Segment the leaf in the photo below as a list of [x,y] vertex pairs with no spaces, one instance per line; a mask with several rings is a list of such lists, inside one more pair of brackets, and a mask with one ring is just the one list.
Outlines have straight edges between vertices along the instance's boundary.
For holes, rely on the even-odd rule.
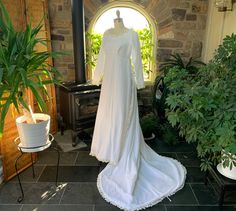
[[30,80],[28,85],[32,92],[38,103],[38,105],[41,111],[47,111],[47,108],[46,104],[43,99],[39,92],[37,90],[37,84],[35,84],[32,80],[31,82]]
[[26,72],[23,68],[19,68],[19,72],[20,72],[23,83],[26,87],[27,84],[27,76]]
[[172,109],[174,109],[179,105],[178,100],[179,102],[179,97],[175,94],[166,98],[166,104]]
[[28,102],[27,102],[20,96],[18,96],[19,101],[24,108],[28,110],[29,110],[29,107]]
[[4,69],[2,68],[0,68],[0,84],[2,81],[3,73]]
[[0,128],[0,137],[2,137],[4,127],[4,123],[6,115],[9,109],[11,102],[12,99],[11,96],[9,96],[6,102],[1,109],[1,113]]
[[174,126],[176,126],[179,121],[179,117],[178,117],[177,113],[173,112],[169,112],[168,115],[168,120],[174,128]]

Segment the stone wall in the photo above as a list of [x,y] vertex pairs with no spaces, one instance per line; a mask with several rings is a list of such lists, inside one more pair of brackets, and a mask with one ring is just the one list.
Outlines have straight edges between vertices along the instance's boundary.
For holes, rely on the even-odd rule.
[[[169,58],[171,53],[179,53],[184,57],[188,58],[190,57],[201,58],[203,42],[205,34],[206,23],[208,4],[208,0],[130,0],[126,1],[104,0],[84,0],[86,28],[86,30],[95,16],[99,9],[113,2],[127,2],[146,11],[155,24],[157,34],[154,35],[156,39],[156,61],[157,67],[162,62]],[[72,37],[71,2],[70,0],[49,0],[49,9],[52,40],[52,44],[53,50],[65,50],[71,52],[71,55],[65,57],[54,61],[55,66],[61,71],[64,77],[63,80],[68,81],[74,80],[74,66]],[[145,104],[151,105],[151,89],[149,87],[141,93],[141,96]]]
[[74,80],[75,75],[74,70],[73,46],[72,24],[71,5],[71,0],[49,0],[49,16],[51,32],[52,48],[55,51],[66,51],[70,53],[68,56],[63,56],[62,58],[54,59],[54,65],[59,69],[63,76],[63,80],[66,81],[70,81]]
[[[185,57],[191,57],[200,58],[202,54],[202,49],[206,25],[208,2],[207,0],[131,0],[122,2],[131,2],[135,6],[140,7],[150,14],[150,18],[155,22],[157,34],[155,35],[157,40],[156,47],[156,62],[159,64],[169,57],[171,53],[179,53]],[[63,80],[68,81],[74,80],[74,66],[72,37],[71,0],[49,0],[49,10],[53,50],[63,50],[71,52],[71,55],[65,57],[54,61],[55,66],[61,71],[64,77]],[[113,0],[84,0],[85,8],[86,29],[99,9],[111,2],[117,2]]]

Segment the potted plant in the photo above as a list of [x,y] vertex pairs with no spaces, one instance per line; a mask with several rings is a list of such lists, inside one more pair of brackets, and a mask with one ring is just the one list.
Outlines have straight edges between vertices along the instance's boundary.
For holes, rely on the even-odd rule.
[[[23,145],[26,145],[30,147],[34,147],[43,144],[41,140],[47,141],[50,121],[50,116],[46,114],[32,114],[30,107],[27,93],[30,91],[36,100],[41,111],[47,111],[46,100],[48,100],[47,85],[60,82],[55,77],[59,75],[59,72],[49,64],[48,59],[59,55],[62,53],[43,51],[36,51],[36,47],[47,44],[47,40],[39,38],[39,35],[42,25],[40,24],[34,27],[29,22],[24,29],[20,31],[16,31],[10,18],[1,0],[0,1],[0,137],[2,136],[4,125],[4,121],[10,107],[13,106],[18,113],[25,111],[25,116],[20,117],[16,120],[20,138]],[[39,143],[35,143],[38,139]]]
[[161,74],[156,77],[153,88],[153,103],[154,111],[159,117],[162,121],[166,120],[165,110],[167,106],[165,103],[168,92],[168,87],[165,83],[164,80],[166,74],[174,67],[178,67],[180,70],[183,69],[187,70],[189,74],[193,74],[197,72],[198,68],[205,65],[206,64],[202,62],[191,57],[188,59],[183,59],[180,54],[176,53],[177,54],[171,54],[169,59],[162,63],[160,67]]
[[177,66],[182,69],[182,68],[188,70],[189,73],[192,74],[196,73],[198,69],[199,66],[201,66],[205,65],[205,63],[201,61],[194,59],[196,58],[191,57],[188,59],[183,59],[179,53],[175,53],[177,54],[171,54],[169,60],[168,58],[165,62],[161,64],[160,70],[164,72],[165,74],[172,68]]
[[178,67],[180,70],[183,69],[187,70],[190,73],[188,74],[192,74],[196,73],[199,67],[204,65],[206,64],[202,62],[195,59],[191,57],[188,59],[184,59],[180,54],[176,53],[177,54],[171,54],[169,59],[168,59],[163,63],[162,63],[160,68],[161,74],[156,77],[153,88],[153,105],[154,113],[159,117],[160,121],[159,137],[165,142],[170,145],[175,145],[179,143],[181,139],[180,138],[178,134],[178,130],[177,127],[172,127],[170,123],[167,120],[166,113],[165,115],[167,107],[166,103],[166,99],[169,93],[168,84],[166,84],[164,80],[167,73],[174,67]]
[[140,123],[141,127],[144,137],[145,140],[147,141],[155,139],[155,135],[157,131],[158,127],[158,122],[159,122],[157,118],[154,113],[149,113],[145,115],[141,118],[141,119]]
[[179,144],[180,142],[179,132],[176,127],[172,127],[172,125],[167,121],[163,122],[160,126],[160,130],[159,135],[160,139],[166,143],[167,144],[173,146]]
[[186,69],[175,67],[168,72],[165,78],[165,82],[168,86],[169,92],[165,102],[168,104],[167,115],[168,119],[172,126],[178,126],[181,135],[185,137],[186,141],[191,142],[197,142],[197,149],[198,155],[201,159],[201,169],[206,170],[212,165],[220,167],[225,176],[223,167],[229,167],[228,177],[236,179],[234,167],[236,166],[236,117],[235,113],[236,109],[236,41],[236,35],[232,34],[231,36],[227,36],[219,47],[212,61],[205,66],[200,68],[194,75],[189,73]]

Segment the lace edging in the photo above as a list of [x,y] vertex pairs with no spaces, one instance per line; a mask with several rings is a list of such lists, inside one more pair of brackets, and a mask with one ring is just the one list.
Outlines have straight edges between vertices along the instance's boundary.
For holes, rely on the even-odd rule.
[[[173,195],[184,187],[186,178],[187,171],[185,167],[178,161],[172,158],[168,158],[170,159],[177,163],[183,168],[184,172],[184,176],[182,184],[175,190],[173,192],[158,199],[156,199],[152,201],[142,205],[139,207],[131,209],[127,209],[119,204],[119,203],[110,199],[103,190],[101,183],[101,178],[102,172],[98,175],[97,182],[97,186],[99,191],[102,196],[107,202],[112,204],[123,210],[130,211],[136,211],[144,209],[151,207],[160,202],[164,199],[169,197]],[[163,155],[162,157],[164,157]]]
[[106,163],[109,163],[110,161],[111,160],[102,159],[98,157],[98,156],[93,153],[92,154],[91,151],[89,155],[94,157],[99,161]]

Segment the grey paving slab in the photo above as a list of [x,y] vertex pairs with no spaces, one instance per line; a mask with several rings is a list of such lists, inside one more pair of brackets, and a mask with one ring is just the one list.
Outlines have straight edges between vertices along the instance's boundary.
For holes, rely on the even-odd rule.
[[[95,182],[97,181],[97,177],[99,173],[99,166],[61,166],[59,167],[58,180],[60,182]],[[40,182],[45,182],[49,181],[51,182],[55,181],[56,169],[56,167],[54,166],[47,166],[44,170],[40,178],[39,179]]]
[[[57,165],[57,152],[55,151],[43,151],[38,153],[38,160],[35,165]],[[78,152],[60,152],[60,165],[74,165],[77,155]]]
[[0,205],[0,211],[19,211],[22,205]]
[[82,151],[78,152],[78,155],[76,160],[75,165],[88,166],[97,166],[99,165],[99,161],[94,157],[89,155],[89,151]]
[[149,208],[143,209],[146,211],[166,211],[165,206],[163,205],[155,205]]
[[191,186],[196,197],[200,205],[217,205],[218,203],[218,198],[215,193],[211,186],[206,186],[203,184],[191,184]]
[[20,194],[20,189],[18,184],[16,183],[6,183],[2,185],[1,184],[0,191],[0,204],[15,204],[19,205],[19,202],[18,204],[17,200]]
[[[33,176],[32,167],[27,168],[26,170],[20,173],[20,176],[21,182],[37,182],[45,167],[46,166],[34,166],[35,175],[35,179]],[[18,182],[18,180],[16,176],[11,180],[9,181],[11,182]]]
[[197,156],[196,152],[186,152],[182,153],[178,152],[176,153],[178,158],[178,159],[184,166],[189,167],[200,167],[200,161]]
[[185,142],[180,142],[180,144],[173,146],[171,146],[165,143],[164,141],[160,140],[156,140],[156,141],[149,144],[150,147],[154,150],[159,153],[160,152],[195,152],[196,149],[193,144],[189,144]]
[[[22,183],[23,188],[25,197],[22,203],[27,204],[59,204],[60,199],[63,191],[65,187],[65,185],[60,185],[56,188],[55,183]],[[17,200],[20,195],[20,191],[19,186],[17,183],[8,183],[1,187],[0,189],[0,204],[18,204]]]
[[175,152],[170,153],[172,152],[169,153],[167,152],[159,152],[161,153],[157,153],[162,156],[169,157],[176,159],[177,159],[177,156]]
[[122,210],[117,207],[110,204],[105,204],[107,205],[95,205],[95,207],[94,211],[119,211]]
[[236,205],[236,191],[226,191],[224,199],[224,203],[229,204],[227,203],[234,204]]
[[205,173],[202,171],[201,171],[199,167],[186,167],[187,171],[187,175],[186,182],[191,183],[204,183],[204,179]]
[[[166,206],[167,211],[220,211],[220,210],[218,206]],[[224,206],[223,209],[223,211],[235,211],[236,209],[236,207],[230,206]]]
[[37,204],[33,205],[23,205],[20,211],[93,211],[94,209],[94,205],[69,205],[71,204],[65,205],[40,205]]
[[104,204],[102,205],[108,204],[101,196],[98,191],[97,188],[96,183],[69,183],[66,187],[65,191],[61,200],[61,204]]
[[57,186],[56,187],[55,183],[51,183],[47,182],[48,183],[38,183],[27,186],[26,185],[24,204],[59,204],[62,194],[66,186],[66,184],[64,183]]
[[190,186],[187,184],[185,184],[185,186],[183,188],[173,195],[174,196],[169,197],[170,199],[169,201],[166,197],[163,201],[164,204],[173,204],[171,205],[180,204],[184,204],[188,205],[186,204],[196,205],[198,204],[196,199],[192,191]]
[[[122,210],[117,207],[110,204],[106,205],[95,205],[95,207],[94,211],[119,211]],[[149,208],[144,209],[142,210],[149,211],[166,211],[165,208],[165,206],[163,205],[157,205],[153,206]]]

